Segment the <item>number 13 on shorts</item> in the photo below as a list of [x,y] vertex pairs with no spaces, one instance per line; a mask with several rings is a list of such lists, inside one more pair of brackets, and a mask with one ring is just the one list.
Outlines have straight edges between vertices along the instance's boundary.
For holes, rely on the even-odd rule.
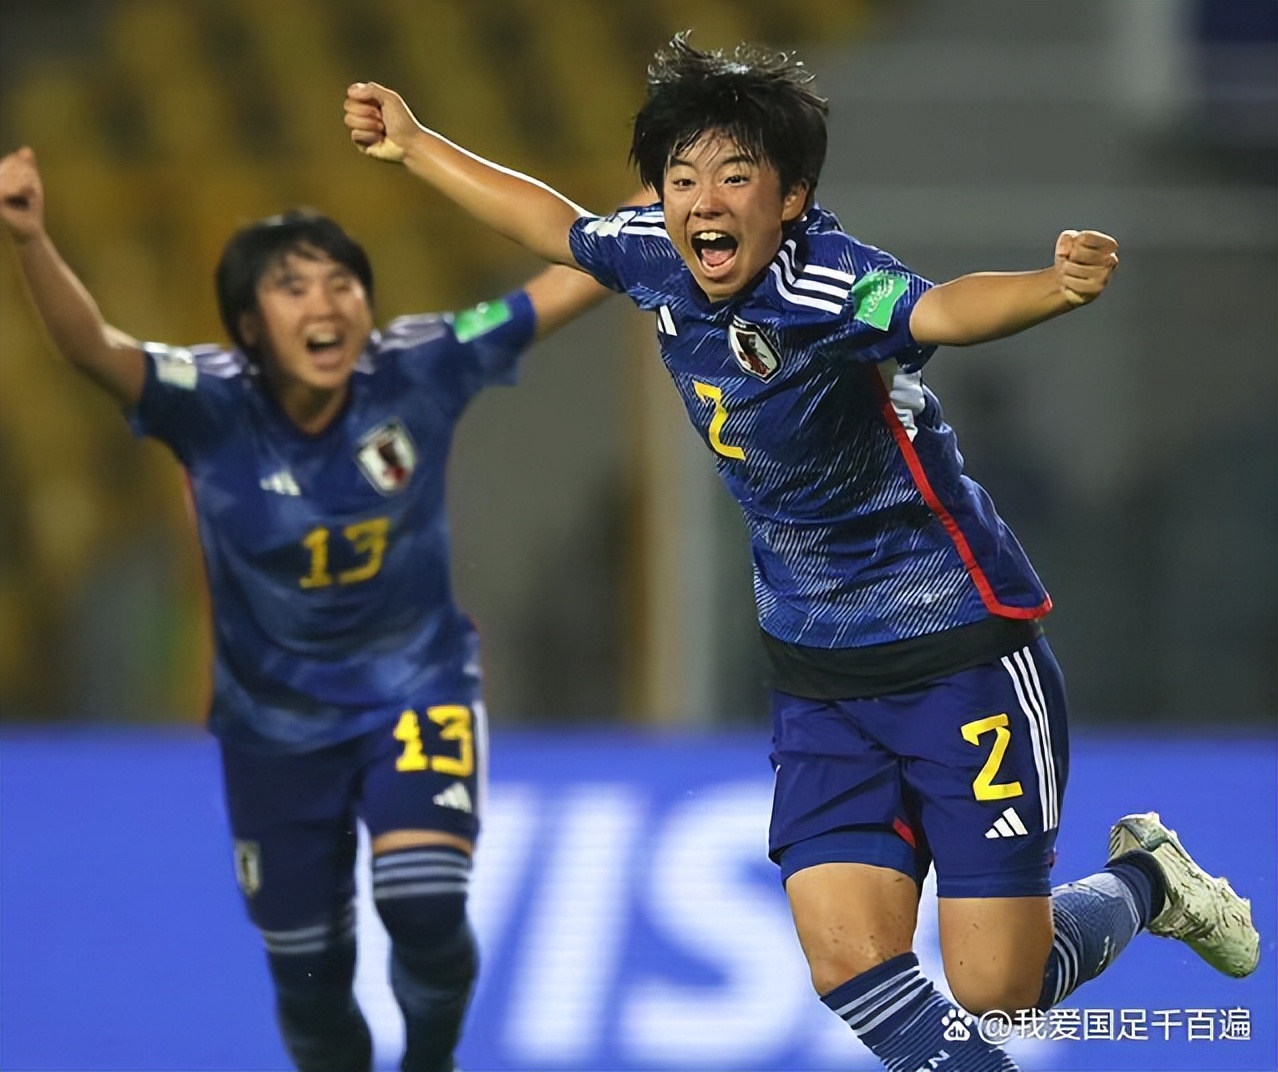
[[474,770],[474,746],[471,709],[463,705],[440,705],[427,708],[425,714],[427,719],[439,727],[438,736],[440,743],[456,751],[451,754],[427,754],[422,739],[422,727],[417,712],[410,710],[403,711],[394,730],[394,737],[404,745],[403,750],[396,762],[396,770],[403,772],[431,770],[458,778],[468,777]]

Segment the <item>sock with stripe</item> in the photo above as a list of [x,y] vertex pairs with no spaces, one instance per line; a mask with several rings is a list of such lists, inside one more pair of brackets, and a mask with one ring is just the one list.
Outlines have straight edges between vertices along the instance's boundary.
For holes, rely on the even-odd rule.
[[453,1072],[453,1058],[478,966],[478,950],[465,911],[472,860],[466,853],[454,848],[434,845],[385,853],[376,857],[373,866],[373,892],[376,906],[391,939],[391,986],[405,1019],[406,1045],[401,1072]]
[[371,1068],[373,1051],[369,1029],[352,993],[357,958],[354,931],[354,905],[350,904],[329,921],[301,928],[262,932],[276,994],[276,1014],[285,1046],[300,1072],[363,1072]]
[[971,1017],[940,994],[919,969],[917,956],[907,952],[860,974],[820,999],[848,1024],[866,1046],[884,1063],[889,1072],[915,1072],[922,1069],[944,1068],[945,1072],[1016,1072],[1017,1067],[1005,1052],[981,1038]]
[[1161,871],[1151,855],[1138,849],[1111,861],[1102,872],[1052,890],[1052,902],[1055,936],[1045,970],[1043,986],[1037,1006],[1042,1011],[1058,1005],[1081,984],[1101,974],[1134,937],[1162,910],[1165,894]]

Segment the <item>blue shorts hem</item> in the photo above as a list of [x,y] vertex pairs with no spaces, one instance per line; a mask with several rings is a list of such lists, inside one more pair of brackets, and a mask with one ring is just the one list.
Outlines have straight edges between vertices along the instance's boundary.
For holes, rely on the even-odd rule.
[[1049,896],[1051,892],[1049,869],[1045,866],[1022,872],[1007,872],[994,875],[954,876],[937,876],[937,896],[943,898],[1012,898]]
[[773,852],[771,856],[780,868],[783,885],[795,873],[806,868],[826,863],[857,863],[890,868],[898,871],[917,881],[915,851],[898,834],[880,830],[845,830],[826,833],[791,844]]

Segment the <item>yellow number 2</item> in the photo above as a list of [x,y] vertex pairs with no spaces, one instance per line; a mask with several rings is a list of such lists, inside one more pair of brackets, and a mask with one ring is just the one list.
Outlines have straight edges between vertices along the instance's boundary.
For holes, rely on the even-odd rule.
[[993,732],[994,740],[990,754],[973,783],[973,792],[977,800],[984,801],[1009,799],[1023,794],[1022,784],[1018,781],[994,785],[993,780],[999,772],[1011,735],[1008,725],[1009,721],[1007,714],[1001,713],[967,723],[960,728],[965,741],[973,745],[978,745],[981,736]]
[[456,742],[457,755],[426,755],[422,742],[421,727],[417,714],[412,709],[402,712],[394,731],[394,737],[404,744],[403,751],[396,761],[396,769],[405,772],[431,769],[438,772],[460,778],[469,776],[474,771],[474,748],[471,711],[464,705],[440,705],[426,709],[427,719],[440,726],[440,741]]
[[736,460],[745,460],[745,451],[739,446],[725,444],[720,436],[728,418],[728,412],[723,402],[722,390],[715,386],[694,380],[693,383],[696,394],[702,401],[710,403],[714,409],[707,433],[708,442],[714,451],[721,456]]

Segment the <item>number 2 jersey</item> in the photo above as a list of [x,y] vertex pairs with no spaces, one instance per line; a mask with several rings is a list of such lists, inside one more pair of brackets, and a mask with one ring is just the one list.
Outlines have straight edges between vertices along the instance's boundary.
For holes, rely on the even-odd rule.
[[188,472],[212,601],[216,653],[209,728],[223,739],[260,751],[307,751],[349,739],[393,720],[407,707],[435,702],[472,703],[479,698],[478,642],[474,627],[453,601],[445,503],[445,469],[456,423],[469,400],[487,384],[513,382],[519,357],[534,336],[535,314],[523,291],[459,314],[403,317],[372,336],[354,371],[346,407],[328,428],[314,436],[302,432],[281,412],[246,356],[211,345],[186,349],[149,344],[144,392],[130,419],[135,432],[155,437],[170,447]]
[[718,472],[743,511],[751,540],[757,613],[781,690],[848,698],[904,688],[1017,649],[1033,634],[1051,602],[1017,541],[982,488],[965,476],[955,437],[920,372],[933,350],[917,345],[909,331],[910,312],[931,285],[888,254],[845,233],[833,215],[815,206],[784,233],[782,247],[753,286],[726,301],[709,302],[672,246],[659,205],[577,220],[569,236],[573,255],[584,270],[654,314],[661,353],[693,423],[715,456]]

